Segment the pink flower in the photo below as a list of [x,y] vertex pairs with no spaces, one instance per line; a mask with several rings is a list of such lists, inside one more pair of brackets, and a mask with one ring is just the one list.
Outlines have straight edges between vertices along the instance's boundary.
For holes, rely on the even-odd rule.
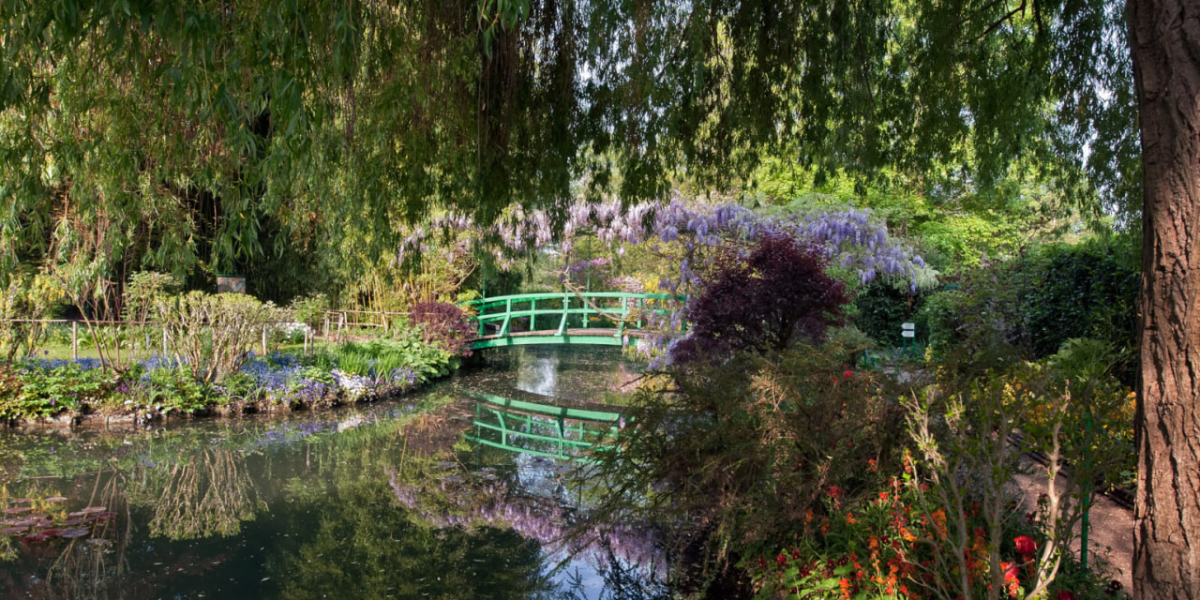
[[1057,595],[1057,600],[1077,600],[1077,596],[1072,591],[1064,590],[1060,590]]

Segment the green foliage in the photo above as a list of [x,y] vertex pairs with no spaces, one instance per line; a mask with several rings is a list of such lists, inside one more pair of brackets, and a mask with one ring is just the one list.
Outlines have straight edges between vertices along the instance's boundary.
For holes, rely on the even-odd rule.
[[5,374],[3,387],[0,391],[0,420],[30,419],[53,416],[63,412],[81,412],[98,404],[116,384],[115,376],[97,369],[85,369],[73,363],[48,369],[33,367],[23,369],[14,376]]
[[399,369],[411,369],[422,381],[443,376],[457,366],[457,359],[450,353],[423,341],[418,332],[410,330],[409,334],[390,340],[381,339],[362,343],[346,343],[333,349],[331,353],[337,369],[347,373],[377,379],[386,378]]
[[[1008,584],[1010,576],[1002,563],[1003,541],[1015,516],[1008,506],[1012,477],[1023,470],[1018,456],[1022,450],[1041,453],[1047,460],[1033,481],[1045,495],[1036,533],[1039,549],[1028,556],[1029,574],[1021,576],[1022,598],[1039,598],[1053,584],[1093,489],[1091,485],[1120,464],[1129,451],[1124,444],[1092,428],[1091,419],[1115,422],[1133,417],[1124,411],[1127,396],[1113,380],[1103,377],[1103,363],[1098,367],[1090,361],[1105,356],[1104,344],[1091,341],[1072,342],[1053,359],[1040,364],[1023,363],[962,382],[946,381],[918,396],[904,400],[914,448],[912,480],[930,485],[914,488],[917,505],[930,522],[935,511],[942,510],[945,534],[931,538],[933,549],[929,574],[937,579],[938,597],[973,596],[989,585],[994,591]],[[1019,430],[1020,448],[1008,440]],[[971,571],[980,577],[959,577]]]
[[[929,298],[922,310],[930,326],[930,343],[936,356],[982,368],[1022,358],[1036,360],[1055,352],[1068,338],[1091,337],[1106,341],[1121,353],[1136,347],[1136,298],[1139,290],[1138,271],[1126,254],[1129,242],[1120,238],[1102,238],[1075,245],[1047,245],[1004,263],[983,265]],[[1128,357],[1118,365],[1118,373],[1131,384],[1132,362]]]
[[51,279],[40,274],[28,278],[12,277],[5,288],[0,291],[0,349],[7,364],[12,364],[16,359],[33,354],[45,340],[48,331],[46,324],[20,321],[47,318],[52,307],[64,298],[62,291]]
[[399,223],[418,223],[433,210],[456,206],[489,222],[516,197],[545,208],[577,191],[595,197],[611,191],[626,199],[661,197],[681,175],[705,190],[751,172],[766,151],[786,169],[801,168],[817,187],[832,175],[863,185],[884,176],[902,177],[935,202],[965,181],[976,195],[986,195],[1025,170],[1085,204],[1098,205],[1097,192],[1132,210],[1139,184],[1132,81],[1121,12],[1100,0],[1037,3],[1036,10],[1009,13],[1004,3],[935,2],[850,4],[693,2],[635,7],[625,2],[332,4],[321,0],[250,0],[233,10],[202,0],[171,2],[8,2],[0,15],[0,45],[6,49],[0,83],[0,195],[5,207],[0,272],[48,256],[78,282],[117,280],[128,264],[193,274],[194,287],[231,268],[247,273],[262,296],[303,292],[316,281],[353,280],[363,265],[379,265],[404,233]]
[[[1023,305],[1033,356],[1040,357],[1056,352],[1069,338],[1091,337],[1106,341],[1117,351],[1131,353],[1137,346],[1137,300],[1140,287],[1140,273],[1134,252],[1127,241],[1118,238],[1111,240],[1094,240],[1074,246],[1055,245],[1044,248],[1033,268],[1040,274],[1023,293]],[[1132,374],[1131,355],[1124,360],[1128,376]]]
[[901,336],[901,323],[912,322],[916,325],[917,336],[927,338],[927,324],[921,310],[928,295],[920,292],[914,294],[904,284],[898,285],[885,281],[873,281],[866,286],[855,296],[856,315],[853,322],[861,330],[886,347],[898,347],[904,342]]
[[652,513],[698,517],[713,527],[712,547],[722,554],[760,547],[800,530],[810,509],[821,511],[822,500],[833,487],[850,499],[872,489],[874,466],[895,465],[903,434],[896,405],[889,400],[886,380],[870,372],[850,372],[841,359],[852,351],[836,339],[823,347],[800,345],[772,356],[742,353],[721,364],[679,378],[677,390],[657,391],[643,387],[634,396],[628,418],[638,426],[624,430],[617,440],[622,452],[605,457],[604,467],[628,479],[628,485],[612,495],[636,504],[644,493]]
[[308,296],[295,298],[289,306],[295,320],[306,325],[314,331],[319,330],[323,322],[325,312],[330,308],[328,299],[324,293],[315,293]]
[[123,317],[130,321],[140,322],[149,320],[154,313],[156,302],[160,297],[178,293],[180,284],[170,275],[161,273],[143,271],[132,274],[124,286]]
[[180,412],[189,414],[206,409],[209,403],[208,388],[203,382],[197,380],[192,371],[182,368],[163,367],[151,370],[147,400],[150,405],[162,413]]

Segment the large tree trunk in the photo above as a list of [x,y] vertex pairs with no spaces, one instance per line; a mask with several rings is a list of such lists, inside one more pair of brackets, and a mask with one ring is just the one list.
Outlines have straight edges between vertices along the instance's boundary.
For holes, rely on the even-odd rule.
[[1129,0],[1127,6],[1139,108],[1144,176],[1144,214],[1143,277],[1141,293],[1141,378],[1135,427],[1139,459],[1133,575],[1135,598],[1200,599],[1200,424],[1197,401],[1200,396],[1200,3],[1193,0]]

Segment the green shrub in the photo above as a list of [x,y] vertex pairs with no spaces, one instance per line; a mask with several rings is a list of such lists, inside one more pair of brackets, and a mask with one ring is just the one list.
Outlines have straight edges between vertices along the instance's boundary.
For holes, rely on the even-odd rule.
[[65,411],[82,412],[100,403],[116,383],[116,378],[111,374],[99,369],[85,369],[75,364],[68,364],[51,368],[27,368],[20,371],[14,376],[6,376],[0,399],[0,419],[8,420],[47,417],[56,415]]
[[904,435],[902,419],[887,380],[876,373],[850,371],[842,360],[848,350],[835,338],[821,348],[802,344],[776,354],[740,353],[725,362],[676,374],[677,388],[670,393],[643,387],[634,396],[626,416],[638,426],[626,428],[617,439],[622,452],[603,454],[602,471],[633,482],[628,489],[646,496],[647,512],[699,519],[712,525],[712,548],[754,549],[799,532],[811,510],[819,511],[831,489],[847,501],[874,487],[875,469],[895,465]]
[[[422,340],[419,333],[410,330],[409,334],[393,340],[382,339],[359,343],[347,343],[332,349],[332,357],[336,364],[336,368],[346,373],[378,379],[385,378],[398,369],[410,369],[423,380],[446,375],[454,368],[457,358],[450,353]],[[316,362],[313,366],[320,366],[320,362]]]
[[929,294],[921,293],[913,294],[905,284],[897,284],[886,281],[876,280],[864,287],[855,298],[856,315],[853,320],[855,326],[885,347],[897,347],[902,345],[901,326],[903,322],[913,322],[916,326],[917,337],[928,340],[928,325],[921,310]]
[[1125,353],[1117,371],[1127,383],[1132,383],[1132,360],[1127,351],[1136,347],[1136,301],[1139,275],[1123,239],[1097,239],[1075,245],[1047,245],[1004,263],[983,265],[929,298],[921,311],[928,322],[930,346],[938,358],[967,363],[973,373],[999,365],[1011,365],[1021,360],[1038,360],[1056,352],[1070,338],[1090,337],[1104,340],[1120,353]]
[[245,363],[248,349],[254,346],[263,329],[278,318],[278,312],[270,302],[262,303],[250,296],[239,294],[223,294],[213,295],[202,292],[193,292],[183,295],[157,299],[156,305],[157,315],[167,330],[178,367],[190,370],[194,378],[203,383],[214,383],[235,372]]
[[321,292],[308,296],[294,299],[289,307],[295,320],[306,325],[311,329],[315,331],[319,330],[323,322],[324,317],[329,307],[329,302],[327,296]]
[[177,411],[190,414],[205,409],[208,404],[208,391],[206,386],[195,378],[192,372],[187,369],[163,367],[149,371],[148,403],[165,415],[173,411]]

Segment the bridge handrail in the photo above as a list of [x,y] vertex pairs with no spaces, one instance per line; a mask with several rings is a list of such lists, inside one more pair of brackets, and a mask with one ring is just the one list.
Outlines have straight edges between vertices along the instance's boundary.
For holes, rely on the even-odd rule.
[[679,294],[655,293],[621,292],[587,292],[580,294],[568,292],[558,292],[554,293],[544,293],[520,294],[481,298],[461,303],[475,308],[488,307],[494,304],[506,304],[511,301],[518,302],[541,300],[567,300],[581,297],[589,299],[605,299],[609,298],[622,299],[671,300],[686,300],[686,296]]
[[616,422],[621,418],[621,414],[617,412],[604,412],[546,405],[512,399],[482,392],[467,391],[467,395],[487,404],[502,408],[508,408],[535,414],[574,420],[609,422]]

